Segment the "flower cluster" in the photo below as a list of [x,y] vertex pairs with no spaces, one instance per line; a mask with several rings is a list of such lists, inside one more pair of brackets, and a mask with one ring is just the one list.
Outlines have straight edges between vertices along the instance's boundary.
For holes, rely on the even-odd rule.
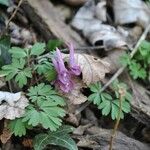
[[56,70],[58,75],[57,78],[57,79],[55,83],[59,86],[62,91],[67,93],[71,91],[73,89],[74,85],[73,80],[72,82],[72,77],[75,76],[77,76],[81,74],[81,71],[80,66],[78,66],[75,62],[74,53],[74,49],[72,44],[70,44],[69,46],[68,44],[70,53],[68,68],[67,69],[64,63],[62,55],[59,49],[57,48],[56,47],[56,52],[54,56],[54,58],[52,58],[52,61]]

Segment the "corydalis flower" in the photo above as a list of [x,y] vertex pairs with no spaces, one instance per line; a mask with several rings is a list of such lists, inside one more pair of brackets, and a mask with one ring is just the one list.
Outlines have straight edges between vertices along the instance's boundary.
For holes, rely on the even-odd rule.
[[77,65],[75,61],[74,55],[74,51],[73,44],[69,44],[71,45],[68,45],[70,53],[69,61],[69,65],[70,73],[78,76],[79,74],[80,76],[81,72],[80,66]]
[[75,63],[74,53],[74,49],[72,44],[70,44],[69,46],[70,54],[69,62],[69,66],[68,70],[65,66],[62,55],[59,49],[57,48],[56,47],[56,52],[53,59],[52,60],[53,63],[58,75],[57,79],[55,83],[59,86],[61,90],[67,93],[71,91],[72,90],[73,90],[74,85],[72,81],[72,77],[76,75],[76,76],[81,74],[81,70],[79,66]]
[[56,83],[60,88],[62,91],[67,92],[71,91],[73,88],[73,82],[71,81],[71,77],[70,73],[65,66],[62,56],[62,55],[59,49],[57,47],[56,52],[56,53],[53,59],[52,60],[53,63],[58,75]]

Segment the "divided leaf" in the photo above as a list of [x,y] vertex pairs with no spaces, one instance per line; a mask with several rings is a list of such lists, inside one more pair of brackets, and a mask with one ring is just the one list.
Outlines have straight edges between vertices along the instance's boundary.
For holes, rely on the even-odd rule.
[[29,88],[29,93],[26,95],[28,95],[30,100],[35,104],[35,106],[30,104],[27,108],[26,113],[23,119],[24,122],[28,122],[28,125],[36,126],[40,124],[44,127],[42,128],[48,129],[48,127],[51,131],[55,131],[61,126],[62,122],[61,118],[65,116],[65,110],[60,107],[65,105],[65,103],[62,97],[61,97],[54,91],[50,85],[46,85],[43,83],[42,83],[37,86]]
[[44,44],[46,43],[36,43],[32,46],[31,51],[31,55],[35,55],[38,56],[42,54],[43,53],[44,53],[46,45]]
[[27,123],[23,122],[22,123],[22,118],[18,118],[20,119],[17,119],[10,121],[9,127],[11,131],[15,136],[19,136],[20,137],[24,135],[26,135],[26,128],[28,127]]
[[46,134],[40,134],[35,137],[34,144],[34,149],[37,150],[43,150],[46,146],[50,144],[53,145],[57,145],[68,149],[69,150],[78,150],[78,149],[75,143],[71,137],[70,137],[68,133],[73,131],[73,128],[69,126],[64,126],[62,127],[56,131],[54,132],[49,132],[48,134],[44,133]]
[[[88,98],[88,100],[92,102],[98,106],[98,108],[102,110],[102,115],[106,116],[110,114],[111,114],[111,117],[113,120],[118,118],[119,106],[119,99],[117,99],[113,100],[112,96],[109,94],[105,92],[100,92],[102,87],[100,83],[95,83],[90,86],[90,90],[93,92]],[[118,80],[114,82],[112,88],[113,86],[116,98],[119,98],[119,94],[118,92],[119,88],[124,88],[125,92],[126,92],[124,98],[122,100],[122,105],[121,110],[122,110],[120,118],[124,119],[124,113],[129,113],[131,108],[130,107],[130,103],[129,103],[132,98],[131,94],[128,91],[127,93],[127,88],[126,84],[122,83],[118,83],[120,82]]]
[[25,49],[24,49],[17,47],[12,47],[9,51],[12,55],[12,57],[17,58],[22,58],[27,57],[27,53],[26,53]]

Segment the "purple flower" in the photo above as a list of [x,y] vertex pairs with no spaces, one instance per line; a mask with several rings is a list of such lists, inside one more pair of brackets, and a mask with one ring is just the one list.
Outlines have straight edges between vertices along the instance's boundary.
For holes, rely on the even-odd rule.
[[57,48],[56,47],[56,52],[54,56],[54,58],[52,58],[52,61],[56,70],[58,75],[57,76],[57,81],[56,79],[55,83],[62,91],[66,93],[70,92],[74,88],[74,84],[72,80],[72,77],[76,75],[76,76],[81,74],[81,70],[79,66],[75,63],[74,53],[74,49],[72,44],[70,44],[69,47],[70,52],[69,65],[69,69],[66,68],[64,63],[62,55],[59,49]]
[[75,63],[74,52],[73,44],[71,43],[72,44],[68,45],[70,52],[69,65],[70,73],[78,76],[79,74],[80,76],[81,72],[80,66],[79,66]]
[[70,73],[66,68],[63,60],[62,55],[59,49],[57,47],[56,52],[56,53],[53,59],[52,60],[53,63],[58,75],[56,83],[60,88],[62,91],[67,92],[71,91],[73,88],[73,82],[71,81],[71,77]]

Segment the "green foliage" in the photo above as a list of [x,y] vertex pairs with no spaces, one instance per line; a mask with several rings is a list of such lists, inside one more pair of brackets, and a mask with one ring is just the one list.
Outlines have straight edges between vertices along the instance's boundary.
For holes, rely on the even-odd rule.
[[18,47],[12,47],[9,51],[12,55],[13,58],[23,58],[27,57],[27,49],[23,49]]
[[130,59],[129,55],[127,54],[123,55],[120,60],[122,64],[128,67],[130,73],[133,78],[133,79],[137,79],[139,78],[144,80],[148,78],[150,75],[149,67],[150,63],[150,42],[146,41],[143,41],[140,46],[139,45],[138,51],[135,55],[133,59]]
[[0,67],[5,64],[6,64],[10,63],[11,59],[10,55],[8,51],[10,48],[10,37],[8,36],[4,36],[0,38]]
[[[18,84],[20,88],[27,84],[27,80],[30,78],[32,78],[32,72],[34,71],[32,65],[31,67],[30,61],[36,56],[38,56],[44,53],[45,49],[45,43],[37,43],[33,45],[31,49],[28,49],[16,47],[12,47],[9,51],[9,54],[10,52],[12,58],[12,62],[10,64],[3,66],[1,71],[0,72],[0,76],[5,76],[6,80],[8,81],[12,79],[16,79],[15,80]],[[50,74],[49,76],[44,70],[49,71],[53,69],[52,65],[50,65],[50,68],[48,68],[48,65],[47,66],[45,65],[43,70],[43,64],[41,67],[39,63],[37,68],[38,68],[37,72],[41,75],[41,73],[43,73],[47,79],[47,75],[50,79],[50,76],[52,81],[55,78]],[[2,44],[4,43],[5,45],[0,45],[0,48],[5,50],[7,47],[5,46],[8,42],[7,43],[5,39],[4,41],[3,39]],[[47,64],[50,64],[48,61],[44,63]],[[5,51],[3,51],[3,56],[5,53]],[[11,45],[9,44],[8,44],[9,46]],[[1,44],[1,40],[0,43]]]
[[15,136],[19,136],[20,137],[24,135],[26,135],[26,128],[29,128],[28,124],[24,122],[22,122],[22,118],[18,118],[20,119],[17,119],[10,121],[9,127],[11,131]]
[[68,149],[69,150],[78,150],[78,149],[75,143],[71,137],[70,137],[68,133],[72,132],[73,130],[74,129],[70,126],[62,126],[61,128],[54,132],[50,132],[42,134],[37,135],[34,140],[34,149],[37,150],[42,150],[48,145],[57,145]]
[[48,81],[52,81],[56,79],[56,75],[57,77],[56,71],[53,66],[52,63],[51,63],[46,59],[44,59],[40,61],[39,64],[35,65],[35,70],[37,70],[37,73],[40,75],[44,75],[45,77]]
[[58,47],[62,45],[64,43],[60,40],[49,40],[47,46],[48,50],[52,51],[56,49],[56,47]]
[[42,128],[48,129],[48,127],[51,131],[55,131],[61,126],[62,122],[61,118],[65,116],[65,111],[60,107],[65,105],[65,103],[62,97],[61,97],[54,91],[50,85],[46,85],[43,83],[42,83],[37,86],[29,88],[29,92],[28,94],[29,98],[32,102],[32,104],[31,104],[27,107],[25,115],[23,119],[24,122],[28,122],[28,125],[36,126],[40,124],[44,127]]
[[61,107],[65,105],[64,99],[57,94],[52,88],[50,85],[46,85],[43,83],[42,83],[37,86],[29,88],[29,92],[27,95],[29,96],[29,100],[31,100],[31,101],[28,107],[27,105],[26,111],[23,117],[21,118],[10,121],[10,123],[9,127],[12,132],[16,136],[22,136],[26,134],[26,128],[30,129],[28,128],[34,127],[40,125],[44,128],[46,129],[50,129],[52,131],[56,131],[62,124],[62,120],[61,118],[65,116],[65,110],[62,108]]
[[31,55],[35,55],[38,56],[44,53],[46,45],[44,44],[46,43],[36,43],[32,46],[31,51]]
[[13,59],[11,64],[10,65],[6,65],[2,67],[2,71],[0,71],[1,76],[5,76],[7,81],[11,80],[11,79],[15,78],[15,80],[19,85],[19,87],[22,87],[27,84],[27,79],[32,77],[31,68],[27,67],[25,67],[25,59],[19,58],[21,59]]
[[111,114],[111,118],[114,120],[115,119],[117,119],[119,110],[119,95],[118,91],[120,88],[124,88],[126,92],[126,93],[123,99],[122,100],[122,106],[121,111],[122,109],[121,116],[122,120],[124,117],[124,113],[129,113],[130,111],[130,107],[129,100],[133,99],[132,98],[131,94],[128,92],[127,91],[127,87],[122,83],[118,83],[120,82],[116,81],[113,86],[115,92],[115,96],[113,97],[112,98],[111,94],[104,92],[100,92],[101,88],[102,88],[100,83],[91,84],[90,89],[92,92],[92,93],[88,98],[88,100],[92,102],[98,106],[98,108],[102,110],[102,115],[106,116],[110,114]]
[[9,6],[10,1],[8,0],[0,0],[0,4],[2,5]]

